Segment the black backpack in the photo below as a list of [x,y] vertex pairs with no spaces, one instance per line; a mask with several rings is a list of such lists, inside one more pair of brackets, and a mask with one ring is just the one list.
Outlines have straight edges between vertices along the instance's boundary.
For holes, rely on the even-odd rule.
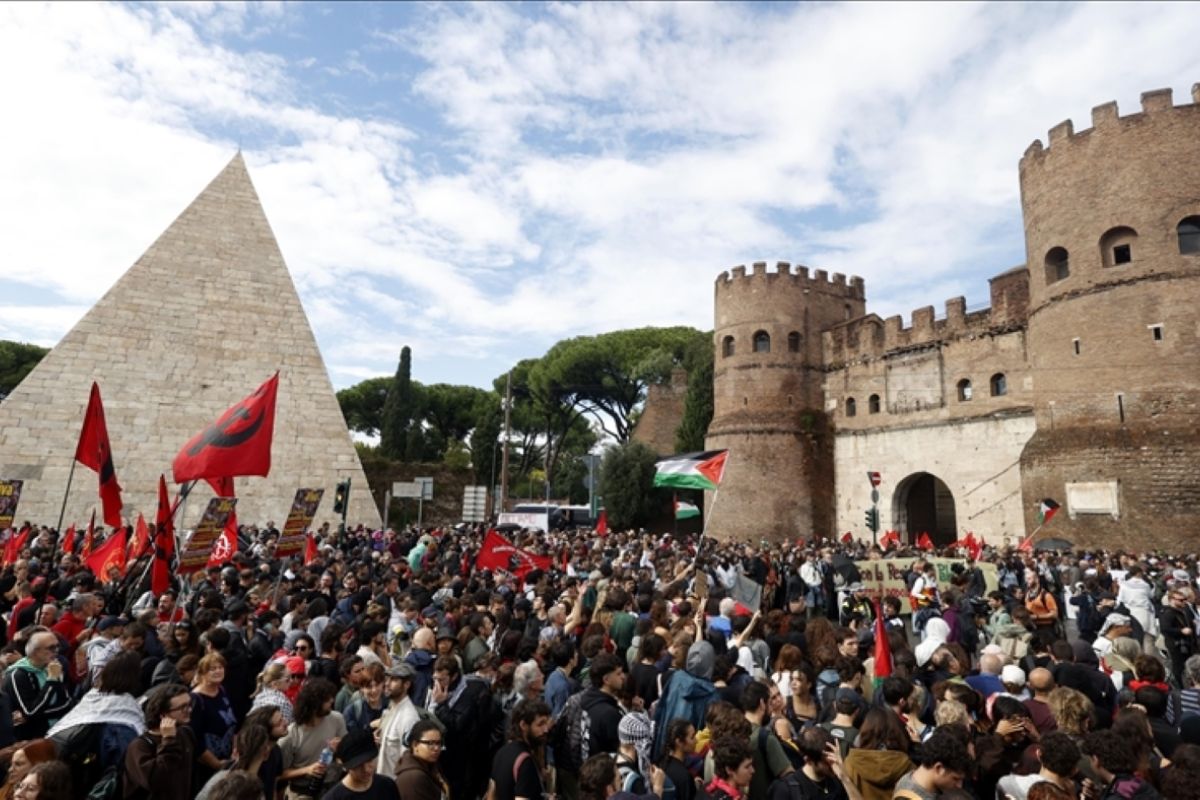
[[587,712],[582,708],[582,699],[584,692],[580,691],[569,697],[561,713],[554,723],[549,736],[549,741],[553,749],[556,766],[569,772],[577,772],[589,755],[590,735]]

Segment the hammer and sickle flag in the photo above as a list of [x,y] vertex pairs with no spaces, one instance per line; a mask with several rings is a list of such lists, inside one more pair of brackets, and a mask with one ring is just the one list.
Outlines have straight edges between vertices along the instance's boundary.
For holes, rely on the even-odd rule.
[[110,583],[114,578],[109,574],[110,568],[117,567],[119,575],[123,577],[126,565],[127,531],[122,527],[109,537],[104,543],[97,547],[85,561],[85,565],[102,583]]
[[208,478],[221,478],[237,476],[268,476],[270,469],[278,377],[278,372],[247,397],[230,408],[213,423],[189,440],[178,453],[173,462],[173,476],[176,483]]
[[99,474],[99,494],[102,504],[104,524],[116,528],[122,526],[121,511],[122,507],[121,488],[117,482],[99,387],[97,383],[93,382],[82,429],[74,459]]

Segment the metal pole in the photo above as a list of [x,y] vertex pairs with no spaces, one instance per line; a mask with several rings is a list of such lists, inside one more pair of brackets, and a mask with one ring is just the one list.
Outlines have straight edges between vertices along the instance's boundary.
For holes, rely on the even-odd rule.
[[72,482],[76,464],[76,460],[72,457],[68,480],[62,503],[60,510],[60,514],[56,531],[61,538],[62,524],[64,519],[66,507]]
[[505,512],[507,505],[509,466],[509,445],[511,430],[511,408],[512,404],[511,383],[511,369],[506,377],[504,426],[504,440],[502,452],[501,479],[500,504],[497,513]]
[[422,489],[422,494],[418,498],[418,518],[417,523],[418,529],[421,528],[423,519],[423,486]]
[[391,494],[390,489],[385,489],[384,502],[383,525],[385,532],[388,528],[389,515],[391,498]]

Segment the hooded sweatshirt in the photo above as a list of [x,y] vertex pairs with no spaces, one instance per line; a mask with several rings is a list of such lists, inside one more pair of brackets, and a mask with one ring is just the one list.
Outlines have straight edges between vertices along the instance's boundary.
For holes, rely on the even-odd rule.
[[688,652],[685,670],[672,672],[665,683],[655,714],[655,735],[653,757],[656,761],[662,758],[665,746],[666,732],[670,722],[675,719],[686,719],[698,730],[703,729],[708,708],[718,697],[718,692],[711,679],[715,660],[715,653],[711,644],[706,641],[700,641],[692,644]]
[[926,622],[923,639],[914,650],[917,666],[924,666],[930,659],[935,651],[949,640],[950,628],[946,621],[938,617],[933,617]]
[[888,750],[868,750],[853,747],[845,760],[846,779],[857,787],[864,800],[891,800],[895,786],[905,774],[914,769],[914,765],[906,753]]
[[589,728],[589,754],[594,755],[602,753],[615,754],[619,748],[618,728],[623,715],[615,698],[595,687],[586,689],[580,701],[582,709],[587,716]]

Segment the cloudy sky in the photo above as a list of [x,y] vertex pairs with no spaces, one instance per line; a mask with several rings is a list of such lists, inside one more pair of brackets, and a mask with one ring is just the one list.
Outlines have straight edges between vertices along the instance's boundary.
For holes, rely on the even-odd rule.
[[871,310],[898,314],[963,293],[972,307],[987,303],[987,277],[1024,261],[1016,165],[1026,146],[1063,118],[1087,128],[1092,106],[1114,99],[1131,114],[1142,90],[1171,86],[1181,104],[1200,77],[1200,15],[1193,4],[632,4],[545,5],[327,4],[0,4],[0,71],[4,103],[0,139],[0,336],[50,345],[65,333],[241,147],[338,388],[393,370],[401,345],[413,346],[415,378],[480,385],[565,336],[643,325],[712,325],[712,283],[718,272],[743,262],[784,260],[865,277]]

